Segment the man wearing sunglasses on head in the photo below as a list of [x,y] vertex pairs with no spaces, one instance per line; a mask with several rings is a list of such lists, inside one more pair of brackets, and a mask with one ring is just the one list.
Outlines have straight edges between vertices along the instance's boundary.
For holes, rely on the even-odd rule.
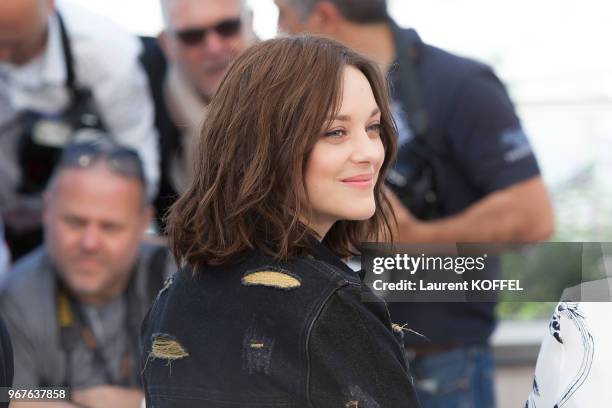
[[197,135],[199,126],[205,115],[205,108],[230,64],[244,51],[256,41],[252,25],[252,13],[244,0],[160,0],[165,26],[157,41],[144,38],[145,50],[143,61],[149,75],[156,111],[156,124],[160,134],[162,169],[160,193],[155,203],[158,217],[162,217],[165,211],[183,189],[188,178],[190,143]]
[[142,403],[138,365],[140,324],[150,304],[162,285],[163,280],[174,271],[174,262],[165,247],[142,243],[143,234],[149,225],[152,213],[145,191],[145,180],[140,159],[134,151],[115,145],[69,144],[64,151],[44,195],[44,245],[21,259],[9,273],[8,278],[0,289],[0,311],[13,340],[15,363],[14,386],[27,389],[54,386],[71,387],[71,401],[68,406],[137,408]]

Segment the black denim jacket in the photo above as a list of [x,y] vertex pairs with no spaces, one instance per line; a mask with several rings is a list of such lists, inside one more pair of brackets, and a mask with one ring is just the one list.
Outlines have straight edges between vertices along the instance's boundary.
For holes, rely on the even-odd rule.
[[384,408],[418,407],[403,351],[392,330],[388,312],[384,303],[362,303],[360,277],[347,267],[323,245],[317,243],[314,256],[281,263],[257,253],[252,253],[243,261],[234,265],[207,269],[194,278],[190,268],[184,268],[162,289],[143,324],[142,337],[143,348],[142,365],[147,408],[181,407],[291,407]]

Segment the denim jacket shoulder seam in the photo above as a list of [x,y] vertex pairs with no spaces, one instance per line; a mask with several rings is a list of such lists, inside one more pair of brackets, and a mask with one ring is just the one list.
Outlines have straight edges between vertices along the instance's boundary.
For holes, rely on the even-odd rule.
[[310,341],[313,329],[323,310],[333,296],[335,294],[341,289],[349,285],[349,281],[345,281],[342,285],[335,287],[324,299],[318,306],[313,316],[310,320],[308,327],[305,345],[306,363],[307,367],[306,371],[305,394],[308,407],[315,408],[311,398],[310,387],[311,371],[310,348]]

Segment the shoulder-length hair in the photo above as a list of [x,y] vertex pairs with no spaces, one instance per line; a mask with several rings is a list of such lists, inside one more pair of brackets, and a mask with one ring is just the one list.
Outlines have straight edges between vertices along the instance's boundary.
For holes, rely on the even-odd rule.
[[169,240],[177,261],[191,265],[196,270],[207,265],[218,265],[235,262],[247,251],[255,249],[281,260],[310,253],[316,233],[299,221],[299,216],[310,212],[304,180],[305,169],[311,150],[330,124],[330,118],[338,112],[342,89],[343,68],[350,65],[361,71],[369,82],[381,114],[381,136],[385,151],[384,161],[374,189],[376,213],[366,221],[337,221],[326,235],[323,242],[340,257],[354,255],[362,240],[392,237],[389,216],[391,208],[382,190],[386,171],[396,152],[396,129],[389,106],[388,95],[384,78],[374,62],[333,40],[306,35],[263,41],[244,52],[230,67],[210,103],[197,145],[192,181],[185,192],[170,210],[168,221]]

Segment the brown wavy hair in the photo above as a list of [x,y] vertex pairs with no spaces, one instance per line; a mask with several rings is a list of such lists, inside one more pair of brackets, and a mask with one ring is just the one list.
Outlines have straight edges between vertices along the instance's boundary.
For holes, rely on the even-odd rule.
[[343,67],[353,66],[362,72],[369,82],[381,113],[381,136],[385,151],[385,158],[374,191],[376,211],[373,217],[364,221],[337,220],[322,241],[340,257],[355,255],[361,241],[368,239],[391,238],[390,207],[382,190],[386,171],[396,152],[396,129],[389,106],[386,83],[377,65],[367,58],[332,40],[306,35],[264,41],[248,49],[232,64],[211,101],[196,149],[193,180],[169,212],[168,229],[170,244],[178,262],[190,264],[196,272],[201,267],[236,262],[247,250],[255,249],[281,260],[308,254],[312,248],[312,239],[317,239],[316,233],[299,221],[299,214],[310,214],[304,180],[306,165],[312,148],[329,126],[330,118],[338,112],[342,89]]

